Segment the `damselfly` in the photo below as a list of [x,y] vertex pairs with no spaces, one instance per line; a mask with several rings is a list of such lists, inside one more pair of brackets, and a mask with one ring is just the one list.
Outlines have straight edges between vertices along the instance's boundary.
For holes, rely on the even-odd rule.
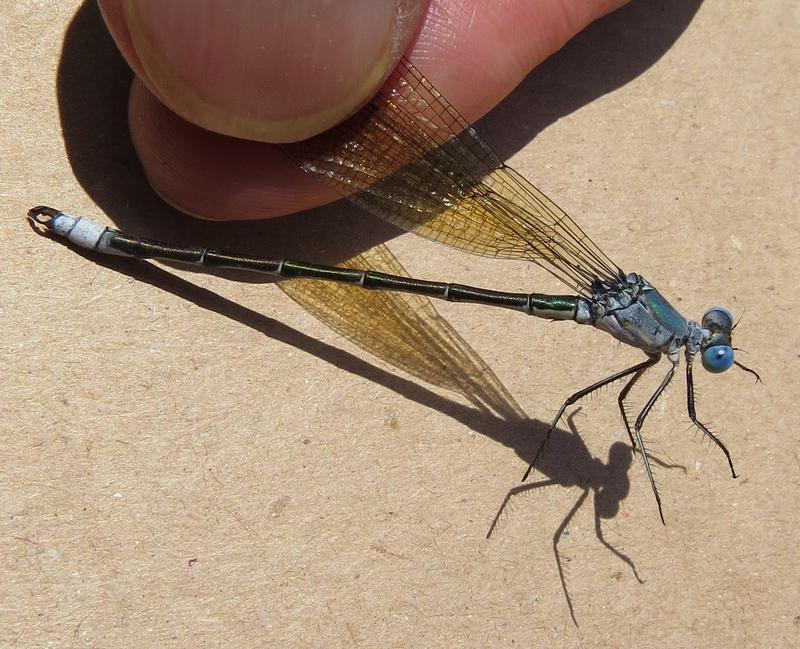
[[[735,359],[731,339],[735,324],[730,312],[720,307],[709,308],[698,323],[681,316],[653,286],[640,275],[624,272],[599,249],[568,215],[529,182],[504,164],[463,118],[408,61],[402,60],[378,95],[368,105],[342,125],[310,140],[285,147],[286,153],[304,169],[371,212],[403,228],[452,247],[483,256],[532,261],[565,283],[575,294],[512,293],[443,282],[414,279],[401,273],[364,268],[334,267],[284,259],[255,257],[204,248],[179,246],[142,239],[48,207],[35,207],[28,213],[32,224],[81,246],[105,254],[160,259],[209,267],[242,269],[289,278],[305,278],[353,285],[366,289],[402,292],[452,301],[498,306],[554,321],[569,321],[593,326],[644,352],[646,359],[579,390],[563,402],[522,480],[526,480],[568,406],[610,383],[625,380],[617,401],[632,447],[639,450],[663,521],[661,502],[642,435],[642,427],[653,406],[671,382],[684,352],[688,417],[725,455],[733,478],[736,474],[726,445],[696,417],[692,363],[699,352],[704,368],[716,374],[735,365],[759,377]],[[632,425],[623,403],[633,387],[665,355],[670,366]],[[354,330],[340,317],[333,327],[354,338]],[[403,366],[398,354],[392,362]]]

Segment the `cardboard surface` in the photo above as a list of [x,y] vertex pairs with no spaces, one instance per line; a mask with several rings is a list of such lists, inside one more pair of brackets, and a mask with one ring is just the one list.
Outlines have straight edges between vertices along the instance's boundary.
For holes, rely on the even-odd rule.
[[[33,233],[23,220],[27,208],[42,203],[107,220],[137,233],[315,260],[346,244],[364,248],[395,234],[345,203],[265,224],[216,225],[194,222],[163,205],[147,186],[127,138],[125,105],[130,75],[105,35],[94,4],[17,2],[2,11],[2,272],[0,276],[0,514],[0,646],[607,647],[789,647],[800,637],[798,531],[798,233],[797,4],[736,2],[639,2],[596,24],[532,74],[512,96],[477,126],[503,157],[560,203],[624,269],[644,274],[689,318],[718,303],[743,316],[734,339],[765,384],[735,370],[715,377],[698,370],[699,411],[727,443],[741,477],[732,481],[722,454],[695,435],[686,418],[682,377],[653,411],[646,433],[655,458],[668,526],[662,527],[640,461],[628,462],[613,389],[592,399],[558,429],[535,481],[549,484],[512,497],[491,539],[484,538],[508,491],[516,486],[547,423],[567,394],[640,358],[598,332],[465,305],[436,306],[499,377],[532,420],[514,423],[481,413],[457,395],[411,379],[341,339],[265,281],[241,282],[175,268],[85,257]],[[388,243],[412,274],[505,289],[562,291],[538,268],[473,258],[405,234]],[[641,405],[658,376],[633,396]]]

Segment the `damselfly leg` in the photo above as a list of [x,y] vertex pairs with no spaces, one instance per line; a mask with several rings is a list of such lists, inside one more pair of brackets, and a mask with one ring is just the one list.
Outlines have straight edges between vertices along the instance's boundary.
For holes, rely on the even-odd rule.
[[630,391],[647,370],[654,366],[660,360],[660,356],[653,356],[641,364],[641,369],[638,370],[625,385],[618,395],[618,405],[632,448],[635,453],[637,446],[630,424],[627,411],[625,405],[625,401]]
[[[525,482],[539,459],[550,437],[563,415],[567,407],[574,404],[590,394],[605,386],[632,374],[633,378],[627,383],[621,394],[622,399],[632,385],[641,375],[645,371],[660,360],[660,355],[650,357],[645,361],[620,371],[586,387],[573,394],[563,402],[547,431],[522,479]],[[627,434],[631,435],[629,426]]]
[[695,426],[719,448],[721,449],[727,459],[733,479],[738,477],[735,471],[730,454],[726,447],[720,439],[710,431],[708,427],[697,419],[695,408],[695,402],[693,378],[693,357],[687,355],[686,375],[687,393],[687,408],[689,417]]

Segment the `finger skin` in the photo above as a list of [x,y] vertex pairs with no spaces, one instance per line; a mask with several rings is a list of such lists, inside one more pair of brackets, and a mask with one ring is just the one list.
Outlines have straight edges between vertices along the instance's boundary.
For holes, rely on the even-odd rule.
[[[157,192],[170,203],[201,218],[228,220],[266,218],[318,206],[338,197],[295,168],[272,143],[248,142],[210,132],[174,116],[156,97],[164,95],[143,67],[118,21],[123,0],[101,3],[112,33],[139,77],[132,89],[128,113],[132,136],[149,180]],[[480,117],[502,99],[535,66],[593,20],[626,2],[621,0],[551,0],[431,0],[407,56],[470,122]]]
[[326,204],[340,198],[337,194],[287,160],[278,146],[225,136],[198,127],[175,115],[151,94],[142,82],[136,79],[131,90],[129,108],[132,139],[150,183],[158,194],[167,202],[181,210],[197,217],[214,220],[242,220],[272,217]]

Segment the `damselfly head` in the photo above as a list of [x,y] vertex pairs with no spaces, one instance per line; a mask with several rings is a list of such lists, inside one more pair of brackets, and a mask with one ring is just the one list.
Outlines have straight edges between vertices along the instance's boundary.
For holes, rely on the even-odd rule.
[[705,312],[701,322],[702,327],[711,333],[703,348],[702,353],[702,364],[707,371],[714,373],[721,373],[730,368],[735,362],[733,349],[731,345],[731,334],[734,324],[733,317],[729,311],[722,307],[712,307]]

